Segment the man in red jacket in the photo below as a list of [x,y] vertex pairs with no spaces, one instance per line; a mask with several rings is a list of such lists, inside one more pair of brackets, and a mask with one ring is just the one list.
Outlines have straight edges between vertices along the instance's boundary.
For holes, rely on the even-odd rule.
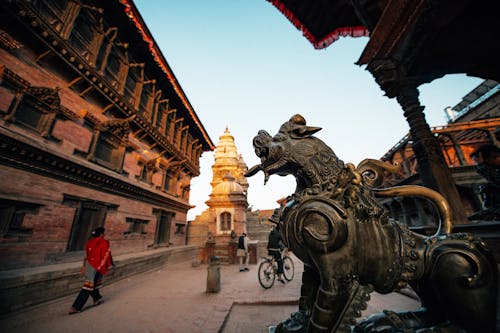
[[110,250],[109,241],[104,238],[105,229],[102,226],[92,231],[92,238],[85,244],[86,257],[83,262],[82,272],[85,276],[85,281],[83,286],[73,304],[68,314],[80,313],[89,296],[92,296],[95,305],[100,305],[102,297],[99,292],[99,289],[102,285],[102,277],[108,272],[108,268],[112,265],[114,265]]

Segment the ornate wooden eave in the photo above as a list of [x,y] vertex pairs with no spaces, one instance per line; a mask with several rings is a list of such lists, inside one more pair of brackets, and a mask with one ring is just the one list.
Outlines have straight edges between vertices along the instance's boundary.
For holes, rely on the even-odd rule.
[[374,59],[381,59],[390,57],[395,48],[410,31],[421,13],[427,0],[389,0],[380,17],[360,58],[356,64],[363,65],[368,63]]
[[[20,22],[40,39],[52,53],[58,56],[93,87],[97,91],[101,93],[118,110],[126,117],[136,116],[133,121],[134,125],[146,133],[151,139],[157,143],[161,151],[168,153],[177,160],[185,160],[185,155],[141,114],[136,111],[135,107],[125,100],[121,95],[103,76],[98,70],[89,64],[87,60],[83,58],[79,52],[73,49],[61,35],[45,22],[45,21],[27,2],[19,1],[5,7],[0,1],[0,7],[4,8],[12,17],[16,17]],[[194,176],[200,175],[199,166],[186,158],[183,167]],[[23,85],[30,86],[26,80],[13,80],[14,83],[19,85],[16,89],[21,89]],[[204,137],[204,147],[209,147],[209,150],[213,150],[213,143]],[[3,74],[6,79],[11,78],[10,74]]]
[[496,10],[492,2],[465,0],[451,3],[437,0],[389,0],[375,27],[371,32],[370,39],[357,64],[366,66],[389,97],[396,97],[398,86],[409,85],[416,87],[424,83],[428,83],[447,74],[462,73],[487,79],[500,80],[500,68],[498,64],[499,44],[494,42],[498,28]]
[[173,72],[165,59],[162,53],[133,2],[129,0],[119,0],[122,5],[125,6],[125,12],[129,18],[134,24],[140,33],[143,39],[156,62],[166,76],[192,118],[194,122],[197,126],[207,144],[208,144],[209,150],[214,150],[215,147],[209,136],[194,110]]

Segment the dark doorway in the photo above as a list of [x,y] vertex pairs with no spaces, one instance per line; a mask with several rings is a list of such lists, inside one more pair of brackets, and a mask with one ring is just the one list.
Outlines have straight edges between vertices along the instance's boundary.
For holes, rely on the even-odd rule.
[[164,244],[168,245],[169,243],[171,230],[172,220],[175,215],[175,213],[162,210],[155,210],[154,212],[157,217],[157,223],[155,239],[155,244]]
[[92,230],[100,226],[104,225],[107,210],[106,206],[91,202],[84,202],[80,201],[77,209],[71,231],[67,247],[67,251],[79,251],[84,250],[85,243],[90,238]]

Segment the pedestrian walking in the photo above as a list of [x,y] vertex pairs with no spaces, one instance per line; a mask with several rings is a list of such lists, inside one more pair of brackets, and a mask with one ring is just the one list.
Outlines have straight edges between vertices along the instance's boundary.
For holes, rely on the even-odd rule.
[[110,249],[109,241],[104,238],[105,228],[99,227],[92,231],[92,238],[86,243],[85,248],[86,256],[83,261],[82,273],[85,277],[84,285],[83,286],[75,300],[68,314],[74,314],[80,312],[90,296],[93,298],[94,306],[98,305],[102,303],[102,296],[99,291],[99,289],[102,285],[102,278],[108,271],[109,267],[114,265]]
[[237,256],[239,259],[239,271],[241,272],[245,271],[249,271],[248,264],[248,238],[246,233],[244,233],[239,237],[238,242]]

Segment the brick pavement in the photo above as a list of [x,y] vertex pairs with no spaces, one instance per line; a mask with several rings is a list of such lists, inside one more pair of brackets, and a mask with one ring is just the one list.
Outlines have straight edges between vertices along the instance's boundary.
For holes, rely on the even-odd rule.
[[[186,333],[207,332],[241,333],[265,332],[269,323],[277,323],[294,311],[300,290],[300,280],[302,265],[296,261],[296,275],[294,280],[285,285],[277,283],[273,288],[266,290],[261,287],[257,279],[257,265],[250,265],[250,272],[238,272],[238,265],[221,265],[221,292],[212,294],[206,293],[207,266],[192,267],[191,262],[181,262],[127,278],[106,286],[102,290],[105,302],[97,307],[88,307],[81,313],[68,316],[67,311],[76,295],[40,305],[0,318],[0,331],[9,333],[68,332],[80,333],[87,332],[181,332]],[[373,295],[365,314],[380,312],[383,308],[400,309],[409,309],[417,307],[418,303],[412,299],[399,294],[394,293],[387,295]],[[269,311],[269,307],[279,305],[279,311]]]

